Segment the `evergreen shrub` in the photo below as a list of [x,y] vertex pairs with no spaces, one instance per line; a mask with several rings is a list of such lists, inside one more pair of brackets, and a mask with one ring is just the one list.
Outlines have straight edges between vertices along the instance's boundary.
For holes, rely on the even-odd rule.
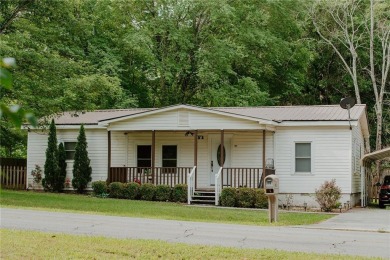
[[255,193],[253,189],[242,187],[244,188],[238,188],[237,193],[237,206],[240,207],[246,208],[250,208],[254,207]]
[[230,207],[235,207],[237,203],[237,190],[238,189],[229,187],[229,188],[223,188],[220,197],[220,202],[221,206]]
[[172,200],[175,202],[187,202],[188,197],[187,194],[187,185],[185,184],[176,184],[173,189],[172,192]]
[[254,192],[254,207],[257,208],[265,209],[268,208],[268,198],[265,194],[265,193],[264,189],[255,189]]
[[155,200],[160,201],[168,201],[172,198],[171,197],[172,190],[169,185],[157,185],[156,187]]
[[106,181],[96,181],[92,183],[92,187],[94,195],[97,196],[103,196],[108,193],[108,187]]
[[74,163],[73,168],[73,173],[72,186],[76,189],[78,193],[84,192],[88,184],[91,180],[92,169],[90,165],[90,160],[88,156],[88,152],[87,149],[88,145],[86,139],[85,131],[83,125],[81,125],[77,142],[75,149]]
[[134,200],[139,198],[140,188],[140,184],[139,184],[136,182],[131,182],[123,185],[123,196],[125,199],[129,199]]
[[155,197],[156,190],[156,186],[150,183],[145,183],[140,186],[140,196],[141,200],[153,201]]
[[124,184],[120,182],[113,182],[109,184],[109,197],[114,198],[123,198],[123,196]]

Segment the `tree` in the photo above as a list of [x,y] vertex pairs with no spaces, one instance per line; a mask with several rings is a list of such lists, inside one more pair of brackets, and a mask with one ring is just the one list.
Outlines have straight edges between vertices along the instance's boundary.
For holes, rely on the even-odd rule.
[[[318,0],[313,7],[311,13],[313,24],[317,33],[325,43],[332,47],[350,76],[353,83],[357,103],[361,103],[361,94],[364,90],[365,85],[371,84],[372,94],[364,101],[371,104],[373,95],[374,101],[376,128],[375,148],[378,150],[382,148],[383,120],[383,110],[384,98],[389,82],[390,58],[390,6],[383,1],[378,1],[370,0],[369,6],[366,1],[338,1],[340,2]],[[366,151],[370,151],[370,147],[366,143]]]
[[77,142],[75,149],[72,184],[75,189],[77,189],[77,192],[80,193],[84,192],[85,188],[86,188],[88,183],[92,180],[91,176],[92,172],[92,169],[90,165],[90,160],[88,156],[87,145],[86,137],[84,127],[85,126],[81,125]]
[[66,152],[63,143],[60,143],[58,149],[58,155],[59,171],[58,178],[56,178],[56,181],[55,190],[59,192],[63,190],[66,176],[66,169],[67,165],[66,160]]
[[45,177],[42,180],[42,184],[45,190],[52,191],[55,189],[56,183],[56,179],[59,173],[58,156],[58,149],[57,144],[56,129],[54,119],[52,119],[49,130],[48,142],[48,146],[46,150],[46,160],[44,166],[44,173]]

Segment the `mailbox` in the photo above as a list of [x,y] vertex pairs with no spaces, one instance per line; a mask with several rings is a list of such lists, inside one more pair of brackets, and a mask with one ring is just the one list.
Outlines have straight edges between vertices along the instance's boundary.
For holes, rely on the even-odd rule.
[[270,175],[266,177],[265,178],[265,194],[270,194],[268,195],[274,194],[278,194],[279,192],[279,178],[275,175]]

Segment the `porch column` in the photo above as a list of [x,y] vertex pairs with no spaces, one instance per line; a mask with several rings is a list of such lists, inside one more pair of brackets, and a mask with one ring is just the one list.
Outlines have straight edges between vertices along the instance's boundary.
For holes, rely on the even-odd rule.
[[196,161],[198,161],[197,157],[198,151],[198,130],[195,130],[194,137],[194,166],[196,166],[195,173],[195,190],[197,187],[197,166],[198,162]]
[[152,178],[152,182],[154,185],[155,177],[155,130],[152,130],[152,137],[151,154],[151,164]]
[[108,159],[107,157],[108,161],[108,172],[107,177],[109,178],[107,178],[110,183],[111,181],[111,177],[110,173],[111,165],[111,131],[106,132],[108,133]]
[[265,182],[264,184],[265,180],[265,166],[266,162],[265,161],[266,145],[266,130],[263,130],[263,142],[262,159],[262,186],[265,187]]

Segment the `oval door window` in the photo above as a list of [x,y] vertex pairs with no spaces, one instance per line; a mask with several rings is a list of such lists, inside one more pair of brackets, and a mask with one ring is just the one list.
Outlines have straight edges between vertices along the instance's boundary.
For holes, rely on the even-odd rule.
[[221,166],[225,163],[226,155],[226,151],[224,145],[223,148],[223,161],[221,164],[221,145],[219,145],[217,151],[217,157],[218,165]]

